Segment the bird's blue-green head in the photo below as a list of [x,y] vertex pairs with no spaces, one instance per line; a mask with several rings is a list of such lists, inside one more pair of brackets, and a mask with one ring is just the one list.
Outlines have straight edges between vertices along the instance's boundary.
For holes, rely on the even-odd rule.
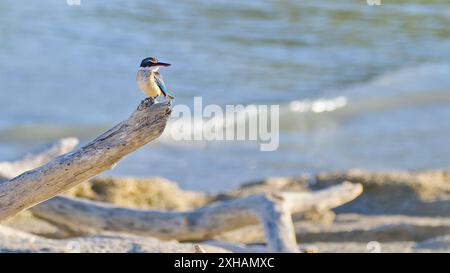
[[149,57],[144,59],[141,62],[140,67],[143,68],[155,69],[156,70],[160,67],[167,67],[171,65],[168,63],[159,62],[157,58],[153,57]]

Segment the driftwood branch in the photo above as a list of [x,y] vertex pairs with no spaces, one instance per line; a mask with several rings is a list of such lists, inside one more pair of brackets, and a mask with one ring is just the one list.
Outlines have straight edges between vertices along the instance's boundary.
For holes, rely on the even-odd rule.
[[64,138],[49,146],[44,148],[40,151],[33,154],[27,154],[22,158],[13,162],[0,162],[0,181],[4,180],[8,180],[24,172],[39,166],[46,163],[51,160],[60,155],[68,152],[72,150],[78,143],[78,139],[74,138]]
[[[220,233],[260,222],[263,226],[267,237],[268,247],[262,247],[260,251],[294,252],[298,251],[291,214],[313,210],[326,210],[344,204],[359,195],[361,191],[361,186],[357,184],[343,184],[328,189],[313,193],[298,192],[264,193],[216,203],[210,206],[188,212],[165,212],[161,211],[128,209],[80,199],[61,196],[54,198],[31,209],[35,215],[48,221],[67,228],[78,233],[95,232],[107,230],[118,231],[147,236],[155,236],[162,239],[195,240],[209,239]],[[9,178],[24,170],[33,168],[49,160],[54,156],[66,152],[76,145],[77,141],[73,139],[66,139],[60,141],[42,152],[11,163],[5,161],[0,167],[4,167],[3,175]],[[238,251],[246,247],[232,246],[230,250]]]
[[36,169],[26,172],[8,181],[0,182],[0,221],[25,209],[48,199],[112,167],[126,155],[160,136],[164,129],[171,111],[171,102],[154,104],[152,99],[143,100],[137,110],[126,120],[120,123],[91,142],[75,151],[58,157]]
[[92,232],[102,230],[116,231],[155,237],[162,239],[193,240],[203,240],[211,238],[217,234],[261,222],[264,226],[269,250],[276,252],[297,252],[298,248],[292,223],[291,214],[314,210],[330,209],[355,199],[362,191],[362,185],[345,183],[312,193],[303,192],[299,193],[288,192],[253,195],[237,199],[219,202],[192,211],[172,212],[124,208],[102,203],[61,196],[56,197],[31,209],[36,216],[58,225],[70,228],[80,232]]
[[46,238],[20,231],[4,226],[0,226],[0,253],[5,252],[47,252],[56,253],[60,252],[77,253],[97,253],[101,252],[114,253],[170,253],[177,252],[192,253],[196,252],[200,249],[206,252],[230,252],[222,248],[210,245],[203,244],[181,243],[173,241],[161,241],[155,238],[143,237],[117,233],[108,233],[64,239],[63,240]]

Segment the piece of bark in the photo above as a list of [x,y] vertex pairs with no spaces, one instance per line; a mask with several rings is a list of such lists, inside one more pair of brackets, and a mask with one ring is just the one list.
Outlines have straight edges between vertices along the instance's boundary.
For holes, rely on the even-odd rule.
[[0,221],[25,209],[35,205],[69,189],[82,182],[106,170],[110,169],[125,156],[160,136],[164,129],[171,112],[171,102],[156,103],[149,98],[141,102],[137,110],[126,120],[120,123],[91,142],[73,152],[57,157],[44,165],[20,175],[8,181],[0,182]]
[[294,252],[298,250],[290,214],[313,210],[329,209],[349,202],[361,194],[363,187],[359,184],[343,183],[320,191],[309,193],[277,193],[252,195],[237,199],[214,203],[208,206],[190,211],[172,212],[124,208],[76,198],[58,196],[31,209],[36,216],[58,225],[64,226],[78,232],[96,232],[100,230],[109,230],[156,237],[162,239],[193,240],[203,240],[211,238],[217,234],[255,223],[262,222],[265,229],[266,237],[270,251],[279,252]]

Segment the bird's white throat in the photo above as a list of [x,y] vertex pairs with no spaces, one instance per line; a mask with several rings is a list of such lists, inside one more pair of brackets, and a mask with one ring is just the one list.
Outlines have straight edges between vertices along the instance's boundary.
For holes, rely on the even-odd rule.
[[141,67],[138,69],[144,71],[148,71],[157,72],[159,70],[159,66],[154,66],[156,67]]

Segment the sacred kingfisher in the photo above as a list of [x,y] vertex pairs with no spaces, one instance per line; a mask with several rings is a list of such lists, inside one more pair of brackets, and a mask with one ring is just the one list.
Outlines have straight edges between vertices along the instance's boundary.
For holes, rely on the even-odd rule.
[[174,97],[168,94],[162,76],[157,70],[161,67],[167,67],[171,65],[167,63],[159,62],[155,57],[149,57],[142,60],[136,78],[139,87],[143,93],[152,98],[155,98],[159,96],[163,96],[170,99],[174,99]]

